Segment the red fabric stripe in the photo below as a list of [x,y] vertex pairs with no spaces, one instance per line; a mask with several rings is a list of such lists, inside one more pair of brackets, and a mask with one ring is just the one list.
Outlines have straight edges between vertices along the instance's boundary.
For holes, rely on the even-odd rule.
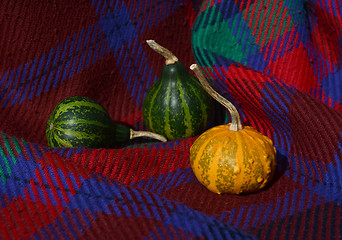
[[93,171],[93,169],[95,169],[100,165],[97,163],[102,162],[102,159],[98,156],[104,151],[102,151],[99,149],[93,149],[93,151],[86,152],[90,154],[90,157],[89,162],[86,167],[90,170]]
[[332,72],[333,68],[332,64],[336,65],[341,63],[340,56],[340,51],[341,45],[338,40],[341,34],[339,29],[336,26],[336,22],[335,17],[331,15],[327,12],[328,8],[323,1],[320,1],[316,4],[312,4],[311,11],[312,17],[317,19],[317,24],[313,26],[313,40],[315,45],[322,55],[331,63],[330,68],[326,70]]
[[[53,203],[52,203],[47,191],[46,187],[45,186],[45,182],[44,184],[43,178],[40,173],[40,170],[37,168],[34,173],[35,173],[36,177],[37,177],[38,183],[40,186],[40,190],[42,191],[44,198],[44,199],[47,203],[46,206],[47,206],[50,213],[52,219],[56,219],[58,215],[58,214],[53,206]],[[37,190],[36,190],[35,183],[33,183],[34,187],[36,191],[36,195],[37,199],[43,201],[40,197]]]
[[[4,234],[11,237],[8,239],[23,239],[24,237],[22,231],[25,229],[21,228],[21,224],[19,221],[19,226],[14,224],[17,222],[17,219],[15,219],[15,216],[11,209],[11,203],[10,203],[8,198],[6,195],[2,195],[3,200],[6,204],[7,207],[3,208],[2,207],[2,211],[0,211],[2,218],[2,222],[1,226],[2,232],[6,231],[8,232]],[[6,229],[5,231],[3,228],[4,226]]]
[[[136,155],[132,149],[128,149],[126,155],[125,153],[125,157],[121,160],[123,161],[121,169],[120,168],[118,176],[117,181],[123,182],[125,178],[126,176],[127,178],[127,170],[129,166],[131,166],[132,163],[133,165],[132,158],[136,159]],[[130,156],[132,157],[127,157]]]
[[[58,156],[59,155],[55,156],[57,160],[57,168],[62,170],[64,177],[65,177],[68,189],[72,195],[75,195],[76,193],[75,187],[72,182],[70,178],[70,172],[73,172],[76,180],[77,188],[81,186],[81,184],[80,180],[78,176],[78,172],[73,168],[69,167],[74,165],[72,164],[65,164],[66,160],[62,158],[58,157]],[[47,152],[47,154],[50,154],[52,152]],[[67,197],[64,199],[68,199]]]
[[250,13],[248,14],[248,18],[246,20],[247,22],[248,20],[249,28],[253,30],[252,33],[254,37],[255,35],[256,27],[252,28],[253,26],[253,22],[257,22],[258,15],[255,14],[258,14],[257,11],[259,12],[259,16],[260,18],[260,13],[257,8],[258,3],[256,2],[255,2],[251,5],[251,9],[246,9],[246,12]]
[[188,4],[186,16],[186,18],[189,22],[189,26],[192,27],[193,27],[193,26],[195,22],[196,17],[196,13],[194,9],[193,8],[193,3],[194,2],[190,1],[186,4]]
[[[277,26],[273,26],[274,22],[272,22],[272,17],[270,17],[269,20],[266,25],[267,26],[266,29],[267,34],[271,34],[269,35],[270,43],[275,36],[275,31],[277,28]],[[282,21],[283,20],[280,14],[282,8],[278,6],[277,11],[275,11],[276,9],[277,4],[273,3],[273,5],[271,11],[273,14],[271,15],[275,15],[273,19],[273,21],[278,21],[280,17],[281,18],[280,21]],[[266,38],[264,38],[261,45],[263,47],[267,44],[266,42]],[[267,50],[265,53],[265,56],[269,55]],[[269,33],[267,32],[272,31]],[[268,50],[268,48],[266,49]],[[280,29],[280,26],[279,27]]]
[[[51,176],[48,170],[48,169],[43,167],[42,171],[47,182],[49,188],[52,192],[53,198],[56,202],[58,211],[61,212],[63,211],[63,209],[61,201],[58,193],[56,187],[55,187],[51,178]],[[66,194],[65,189],[61,189],[65,196],[66,196]],[[59,174],[55,175],[57,182],[58,175]],[[39,177],[38,180],[40,179]],[[62,184],[61,186],[63,186]],[[52,203],[51,204],[52,206]]]
[[[84,54],[83,61],[78,64],[80,64],[76,69],[77,71],[77,68],[84,69],[85,67],[86,62],[89,61],[88,57],[93,48],[92,49],[91,43],[92,45],[91,37],[89,37],[87,42],[84,43],[85,52]],[[92,24],[90,27],[89,36],[93,36],[95,35],[94,30],[95,32],[95,24]],[[85,35],[87,32],[88,31],[85,31]]]
[[[150,154],[150,150],[146,149],[143,150],[143,155],[141,161],[142,162],[146,162],[148,163],[146,167],[147,168],[142,171],[143,173],[143,174],[141,178],[144,179],[148,178],[150,172],[152,167],[153,162],[152,158],[153,160],[152,154]],[[139,176],[137,175],[134,176],[133,182],[140,180]]]
[[[39,214],[39,210],[37,208],[37,203],[34,202],[29,194],[28,189],[25,189],[25,193],[27,208],[26,208],[29,213],[28,220],[26,221],[32,222],[34,225],[34,227],[32,231],[32,234],[37,233],[42,237],[41,227],[44,225],[44,221],[42,218],[41,214]],[[48,229],[47,231],[49,231]]]
[[[318,196],[313,196],[312,204],[313,208],[309,210],[306,220],[306,226],[309,228],[306,228],[306,238],[304,236],[304,239],[313,239],[315,238],[315,236],[321,236],[315,229],[319,226],[315,225],[315,220],[317,216],[315,216],[315,206],[319,205],[318,204]],[[315,232],[315,235],[314,234]]]
[[247,22],[249,14],[251,14],[252,11],[250,11],[250,7],[252,3],[252,0],[247,0],[247,2],[245,10],[244,18]]
[[113,161],[115,157],[115,153],[116,155],[117,151],[109,151],[108,160],[105,164],[104,169],[103,167],[102,175],[109,177],[110,177],[110,171],[113,163],[112,159]]
[[[280,34],[280,31],[281,27],[279,27],[277,32],[276,33],[277,36],[280,36],[279,39],[281,39],[281,40],[280,44],[278,48],[282,50],[284,52],[289,52],[290,48],[298,43],[294,40],[297,39],[298,39],[298,34],[295,30],[295,28],[290,29],[289,28],[289,26],[291,22],[289,21],[287,21],[287,25],[286,25],[285,29],[289,29],[289,30],[288,31],[290,32],[290,36],[288,41],[285,41],[286,34]],[[278,45],[274,45],[274,48],[278,47],[276,46]],[[280,57],[280,51],[279,53],[278,58]],[[281,36],[284,36],[283,39]],[[286,44],[286,46],[283,45]],[[276,59],[273,60],[276,61]],[[273,59],[272,57],[271,59]]]
[[105,166],[105,163],[104,162],[108,159],[108,155],[109,151],[102,150],[99,155],[98,158],[98,164],[97,162],[95,172],[98,173],[102,173]]
[[[331,236],[331,232],[333,232],[333,226],[335,221],[325,221],[325,219],[323,219],[322,223],[322,227],[324,230],[326,239],[333,239],[333,236]],[[334,204],[335,203],[329,203],[325,206],[328,208],[326,211],[327,212],[326,219],[333,219],[332,208]]]
[[[0,238],[5,239],[13,239],[18,238],[17,236],[13,236],[12,233],[16,234],[16,232],[11,230],[8,223],[11,222],[8,219],[9,217],[7,213],[7,212],[2,210],[1,212],[0,210]],[[2,196],[3,198],[3,195]]]
[[22,199],[23,198],[19,197],[13,201],[8,207],[9,211],[10,210],[9,214],[10,214],[13,216],[14,220],[13,224],[16,229],[16,231],[18,231],[22,239],[26,238],[29,232],[30,232],[29,227],[29,223],[28,225],[26,221],[24,221],[22,214],[22,210],[25,210],[22,205]]
[[[340,7],[334,8],[331,6],[333,1],[329,1],[329,5],[330,11],[334,11],[336,14],[337,15],[335,19],[336,19],[338,26],[339,24],[338,28],[341,29],[342,29],[342,18],[341,9]],[[339,6],[340,4],[340,0],[334,0],[334,4],[335,6]]]
[[[82,227],[81,229],[86,229],[83,231],[81,236],[83,235],[84,237],[84,231],[88,228],[88,224],[85,221],[83,216],[85,216],[85,218],[90,219],[91,222],[93,222],[95,221],[94,217],[91,212],[90,212],[87,210],[82,211],[82,214],[81,211],[77,209],[73,209],[78,220]],[[101,232],[95,232],[93,231],[89,233],[86,235],[90,238],[88,239],[98,239],[99,236],[101,236]],[[107,207],[112,208],[112,206],[110,205]]]
[[[274,202],[271,207],[269,204],[268,204],[263,207],[261,212],[260,215],[259,219],[256,224],[254,230],[255,228],[255,233],[254,233],[256,236],[257,234],[260,239],[266,239],[266,234],[269,229],[269,225],[271,222],[271,220],[266,218],[266,221],[263,225],[262,222],[263,220],[265,215],[268,211],[272,215],[268,215],[273,217],[277,220],[280,213],[278,212],[281,211],[281,207],[278,211],[277,215],[275,216],[274,213],[276,205],[276,202]],[[276,222],[272,225],[275,226],[276,226]],[[267,211],[268,209],[269,208],[272,210]],[[273,226],[272,230],[275,228]],[[281,198],[280,200],[282,200]]]
[[247,226],[243,229],[245,231],[254,234],[252,233],[253,231],[252,227],[254,223],[256,220],[257,213],[258,209],[259,206],[254,205],[250,205],[250,208],[249,206],[248,210],[250,213],[247,217],[249,222]]
[[[73,234],[72,235],[71,231],[66,231],[66,232],[70,239],[75,239],[74,234],[77,236],[82,236],[83,234],[83,230],[82,232],[78,224],[76,223],[74,218],[72,214],[71,215],[71,211],[76,211],[78,210],[65,209],[63,213],[64,216],[62,217],[60,214],[59,219],[63,226],[64,227],[63,230],[66,229],[71,230],[75,233]],[[86,225],[84,225],[83,224],[82,229],[86,229]],[[64,220],[66,219],[63,218],[64,217],[68,219],[68,222]],[[78,222],[80,222],[80,218],[78,216]]]
[[313,199],[311,199],[313,195],[310,191],[305,191],[302,199],[301,200],[301,201],[303,205],[303,209],[301,213],[301,216],[298,222],[296,223],[303,227],[298,228],[298,232],[295,233],[299,240],[300,239],[304,239],[304,233],[305,229],[304,227],[307,221],[306,211],[307,211],[309,207],[308,205],[311,201]]
[[[256,42],[260,45],[258,46],[263,47],[266,41],[270,24],[270,23],[274,24],[272,21],[272,17],[271,17],[274,13],[274,9],[275,5],[273,2],[273,8],[271,9],[270,16],[267,16],[268,12],[270,11],[268,6],[270,6],[269,2],[268,1],[270,0],[263,0],[267,2],[265,3],[262,2],[260,7],[258,11],[260,12],[260,17],[261,17],[262,21],[261,22],[258,15],[258,32],[254,34],[256,34]],[[281,5],[280,1],[278,4]],[[261,14],[262,13],[263,11],[263,14]],[[266,25],[266,30],[265,28]]]
[[[295,216],[291,215],[291,211],[290,211],[293,205],[295,205],[295,209],[294,212],[298,212],[298,208],[297,208],[299,204],[301,199],[298,197],[300,193],[298,190],[297,195],[296,195],[292,192],[288,201],[288,205],[286,213],[286,216],[283,222],[282,223],[280,234],[277,237],[286,239],[285,238],[286,234],[289,234],[289,239],[294,238],[295,238],[297,233],[296,233],[292,231],[292,236],[291,234],[291,230],[293,230],[295,226],[299,226],[296,224],[300,224],[296,221],[298,220]],[[292,226],[292,228],[288,229],[288,226]],[[289,233],[286,232],[289,231]],[[292,219],[290,218],[293,217]]]
[[[127,175],[125,179],[123,181],[124,184],[132,183],[133,182],[137,179],[139,178],[139,176],[134,174],[136,172],[145,171],[145,167],[144,164],[141,164],[143,159],[138,155],[131,154],[134,156],[131,159],[132,161],[129,168],[127,170]],[[138,168],[138,170],[135,169]]]
[[334,223],[335,235],[336,236],[341,236],[342,234],[341,224],[342,220],[342,210],[341,206],[338,206],[336,210],[335,216],[340,216],[332,223]]
[[[63,198],[64,199],[66,203],[68,203],[70,199],[69,198],[63,183],[62,182],[59,174],[56,170],[60,168],[56,164],[57,161],[54,159],[52,159],[53,154],[52,156],[49,152],[47,152],[46,157],[47,161],[49,161],[52,167],[51,169],[53,172],[53,174],[58,185],[58,187],[62,194]],[[69,183],[68,180],[70,181],[71,180],[69,178],[67,181],[68,188],[70,188],[70,182]],[[54,194],[55,199],[58,200],[57,197],[58,197],[57,192],[55,192],[56,196]],[[48,176],[50,175],[49,172],[46,171],[45,173],[47,177]],[[70,190],[71,192],[75,192],[75,191],[72,187]],[[43,160],[41,160],[41,163],[44,167],[44,163]],[[51,185],[53,184],[50,178],[50,182],[49,185]],[[60,204],[61,204],[59,201],[57,202]],[[60,165],[62,165],[61,163]],[[44,169],[45,171],[45,168]],[[61,208],[61,205],[60,206]]]
[[[117,180],[117,176],[119,172],[118,170],[119,168],[119,162],[122,158],[122,156],[124,151],[125,150],[121,149],[117,151],[117,155],[116,160],[113,164],[112,166],[111,164],[111,173],[110,178],[113,179]],[[121,169],[121,165],[120,163],[120,167]]]

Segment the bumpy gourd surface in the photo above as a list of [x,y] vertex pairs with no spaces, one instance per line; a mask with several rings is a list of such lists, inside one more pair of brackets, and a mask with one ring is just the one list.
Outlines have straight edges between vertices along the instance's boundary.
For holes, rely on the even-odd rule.
[[244,127],[242,131],[231,131],[228,129],[229,125],[222,125],[211,128],[204,133],[195,141],[190,150],[190,162],[194,173],[199,181],[211,191],[217,193],[230,193],[235,194],[253,192],[257,191],[264,187],[272,177],[275,170],[276,164],[275,156],[276,152],[271,140],[257,131],[253,128],[248,126]]

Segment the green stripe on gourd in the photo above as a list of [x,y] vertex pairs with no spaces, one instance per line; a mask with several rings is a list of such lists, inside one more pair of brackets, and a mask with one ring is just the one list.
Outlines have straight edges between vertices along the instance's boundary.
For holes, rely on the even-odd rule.
[[47,123],[46,134],[48,145],[51,147],[76,147],[99,148],[107,148],[115,146],[115,144],[124,142],[136,137],[149,137],[157,139],[161,141],[167,141],[164,137],[154,133],[140,131],[136,131],[124,125],[113,122],[108,112],[97,102],[89,98],[81,96],[72,96],[61,101],[54,109]]
[[164,48],[151,39],[147,41],[151,48],[165,57],[166,63],[163,67],[160,78],[151,86],[147,93],[142,106],[144,122],[148,129],[165,137],[170,140],[180,139],[194,136],[203,132],[206,128],[211,117],[213,106],[213,102],[211,98],[195,77],[191,75],[182,63],[168,50]]

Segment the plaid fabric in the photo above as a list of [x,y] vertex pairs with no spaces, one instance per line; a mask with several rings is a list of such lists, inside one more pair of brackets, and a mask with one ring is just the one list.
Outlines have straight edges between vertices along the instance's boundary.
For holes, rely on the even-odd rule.
[[[341,85],[342,69],[342,3],[337,0],[162,0],[96,0],[22,1],[7,0],[0,3],[0,193],[0,239],[342,239],[342,137],[342,89]],[[245,125],[250,125],[271,138],[277,149],[277,175],[270,187],[261,192],[245,195],[218,195],[210,192],[197,181],[189,165],[189,150],[196,137],[161,143],[141,139],[132,141],[118,149],[48,149],[45,137],[46,122],[54,106],[66,96],[79,95],[90,97],[99,102],[108,110],[113,120],[123,122],[138,130],[147,130],[143,123],[141,108],[146,91],[159,76],[165,60],[146,45],[145,39],[153,39],[173,52],[187,66],[195,62],[199,64],[214,87],[235,104]],[[222,112],[214,124],[228,123],[230,119]]]

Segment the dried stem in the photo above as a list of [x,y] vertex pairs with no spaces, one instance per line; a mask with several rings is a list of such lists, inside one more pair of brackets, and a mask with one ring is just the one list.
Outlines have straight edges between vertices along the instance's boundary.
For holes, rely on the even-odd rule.
[[167,140],[164,136],[151,132],[145,131],[135,131],[132,129],[130,129],[130,139],[136,138],[139,137],[146,137],[151,138],[164,142],[168,141]]
[[173,64],[178,61],[178,59],[172,52],[158,44],[153,40],[146,40],[147,44],[155,51],[163,56],[166,60],[165,64],[168,65]]
[[210,95],[227,109],[231,115],[232,121],[231,125],[229,126],[229,130],[235,131],[239,131],[243,129],[238,111],[237,110],[234,105],[218,93],[210,86],[205,77],[200,69],[197,64],[192,64],[190,67],[191,70],[193,70],[202,85]]

